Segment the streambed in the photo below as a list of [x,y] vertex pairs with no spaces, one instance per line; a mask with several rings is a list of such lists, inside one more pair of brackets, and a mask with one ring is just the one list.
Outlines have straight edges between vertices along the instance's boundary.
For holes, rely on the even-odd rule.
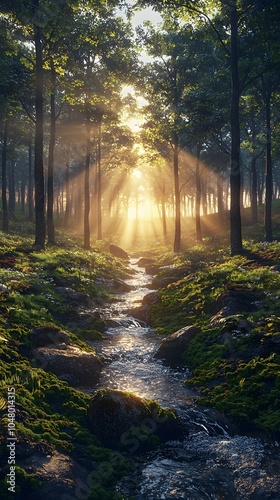
[[103,387],[133,392],[143,398],[154,399],[164,407],[172,407],[187,424],[191,434],[182,442],[170,442],[155,451],[133,457],[134,469],[130,476],[121,480],[116,489],[125,500],[190,499],[229,499],[233,500],[265,498],[280,500],[280,447],[278,443],[268,443],[256,438],[234,434],[224,418],[217,412],[199,407],[195,404],[197,394],[183,386],[183,382],[188,376],[188,370],[178,370],[167,367],[153,357],[162,337],[151,328],[144,326],[129,315],[129,311],[141,304],[142,298],[150,291],[151,276],[145,274],[144,269],[137,267],[137,259],[131,259],[131,266],[135,274],[125,282],[132,287],[132,291],[117,294],[116,301],[105,313],[117,326],[108,329],[105,335],[105,340],[92,343],[98,354],[106,357],[107,361],[104,366],[101,378],[96,389]]

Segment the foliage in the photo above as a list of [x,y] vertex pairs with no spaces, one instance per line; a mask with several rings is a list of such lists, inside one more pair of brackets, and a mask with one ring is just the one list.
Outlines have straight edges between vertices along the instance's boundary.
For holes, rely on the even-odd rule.
[[[28,447],[44,454],[48,449],[50,454],[54,449],[70,455],[79,461],[81,455],[87,460],[96,464],[96,477],[92,477],[92,491],[98,492],[98,498],[113,498],[114,494],[110,491],[117,479],[128,471],[128,462],[120,455],[101,447],[97,439],[88,429],[87,408],[90,396],[72,388],[52,374],[32,366],[30,351],[33,347],[28,335],[34,327],[44,325],[56,330],[64,329],[63,314],[67,309],[61,297],[55,291],[55,280],[65,281],[78,292],[86,292],[93,304],[109,299],[109,280],[115,277],[122,277],[126,271],[126,267],[106,252],[104,243],[97,245],[95,249],[87,252],[81,251],[74,238],[59,233],[61,247],[53,247],[41,252],[33,251],[31,239],[18,235],[18,227],[15,232],[9,235],[2,235],[0,254],[0,282],[3,288],[0,292],[1,308],[0,331],[0,369],[1,373],[0,392],[0,415],[1,443],[5,442],[8,427],[7,414],[7,387],[14,387],[16,392],[16,433],[18,442],[25,443]],[[27,473],[21,466],[18,458],[17,475],[17,493],[36,490],[40,485],[36,475]],[[89,336],[94,337],[101,334],[93,330],[86,330],[76,333],[68,332],[72,344],[77,345],[86,350],[92,351],[85,339]],[[4,499],[7,491],[6,476],[7,450],[6,446],[1,446],[0,462],[3,466],[0,478],[0,494]],[[106,278],[103,286],[94,284],[96,277],[101,281]]]
[[[207,250],[203,246],[192,248],[181,253],[181,265],[185,266],[186,276],[160,290],[161,302],[152,307],[152,322],[160,333],[170,334],[190,324],[198,325],[201,330],[190,343],[184,354],[185,363],[192,368],[192,374],[186,381],[186,385],[197,388],[201,394],[200,404],[214,406],[223,413],[229,415],[246,430],[254,428],[260,429],[273,436],[278,436],[279,430],[278,422],[280,407],[280,382],[279,377],[280,359],[278,346],[280,327],[278,297],[280,286],[280,275],[277,267],[280,254],[280,242],[258,244],[250,242],[244,256],[230,257],[223,247],[214,255],[213,251],[216,247],[216,242],[213,246],[208,243]],[[224,297],[233,292],[237,294],[243,302],[240,306],[240,311],[220,317],[220,322],[211,327],[210,320],[223,310]],[[210,263],[207,257],[207,252],[211,258]],[[192,268],[188,267],[192,261]]]

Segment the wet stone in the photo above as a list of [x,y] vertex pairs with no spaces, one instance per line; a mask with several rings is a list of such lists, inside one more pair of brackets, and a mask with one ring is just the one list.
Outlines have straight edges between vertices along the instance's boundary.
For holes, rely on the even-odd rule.
[[[169,407],[177,413],[189,429],[189,436],[182,441],[172,440],[163,444],[155,450],[131,456],[133,466],[131,473],[118,484],[116,490],[121,498],[138,500],[177,499],[249,500],[262,499],[279,500],[280,483],[280,465],[279,446],[275,451],[271,445],[265,446],[260,440],[238,435],[238,429],[231,424],[226,417],[218,412],[195,405],[198,394],[182,385],[188,374],[182,367],[174,369],[154,356],[162,340],[162,336],[149,327],[140,325],[138,321],[133,322],[127,313],[132,310],[136,301],[142,300],[147,292],[143,286],[148,287],[152,280],[136,262],[131,266],[138,272],[126,282],[134,288],[129,293],[123,294],[115,301],[111,315],[107,313],[107,317],[114,317],[122,326],[105,333],[106,341],[95,344],[98,354],[110,357],[111,362],[103,366],[101,377],[95,388],[109,388],[132,392],[143,399],[153,399],[163,407]],[[219,303],[213,313],[217,313],[225,304]]]

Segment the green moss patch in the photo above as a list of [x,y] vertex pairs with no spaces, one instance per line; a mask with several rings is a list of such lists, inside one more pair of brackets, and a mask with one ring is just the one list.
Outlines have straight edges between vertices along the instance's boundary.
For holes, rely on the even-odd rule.
[[[201,403],[214,406],[222,412],[230,416],[245,429],[252,428],[260,429],[272,436],[279,436],[279,420],[280,402],[279,394],[280,352],[280,310],[279,306],[280,276],[277,265],[280,257],[280,243],[274,242],[270,244],[250,244],[251,248],[244,256],[230,257],[227,252],[221,250],[214,256],[212,251],[208,251],[213,261],[209,262],[202,244],[198,250],[198,259],[193,248],[181,253],[181,262],[191,262],[193,268],[196,261],[197,267],[195,271],[160,291],[161,302],[151,307],[152,323],[158,331],[166,335],[192,324],[197,326],[202,330],[190,343],[184,354],[184,361],[192,370],[192,375],[186,382],[187,386],[199,388],[201,395]],[[203,265],[198,264],[203,255]],[[208,324],[213,320],[213,328]]]
[[125,266],[114,259],[101,245],[90,252],[85,252],[72,238],[58,235],[62,247],[54,247],[37,253],[32,247],[33,241],[15,234],[2,235],[0,251],[0,283],[4,286],[0,293],[0,373],[0,450],[0,498],[7,498],[7,466],[8,450],[6,446],[8,428],[7,405],[7,387],[14,387],[16,396],[16,434],[18,441],[18,452],[16,470],[16,495],[27,491],[34,492],[42,485],[36,475],[25,470],[24,459],[34,452],[42,455],[51,454],[55,451],[68,455],[81,465],[89,468],[88,497],[94,499],[115,499],[114,486],[116,481],[128,471],[129,465],[127,461],[121,454],[105,448],[90,430],[87,414],[89,396],[72,388],[54,375],[32,365],[32,351],[35,347],[30,338],[30,331],[41,325],[54,331],[67,330],[71,344],[88,351],[92,351],[86,341],[102,337],[103,324],[83,330],[71,331],[65,327],[63,321],[70,311],[69,306],[56,291],[57,286],[71,287],[76,292],[86,293],[93,305],[100,304],[110,296],[108,280],[123,276],[126,271]]

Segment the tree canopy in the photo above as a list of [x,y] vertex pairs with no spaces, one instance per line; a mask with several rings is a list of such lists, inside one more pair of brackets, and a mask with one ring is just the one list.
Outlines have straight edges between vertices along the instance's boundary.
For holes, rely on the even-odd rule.
[[[279,193],[279,48],[279,31],[280,7],[277,1],[222,0],[218,2],[207,0],[142,0],[127,8],[119,1],[26,2],[22,0],[11,3],[5,0],[1,3],[0,36],[3,49],[0,57],[2,148],[2,194],[3,230],[9,231],[8,219],[15,216],[16,197],[22,209],[29,203],[29,218],[35,213],[35,245],[43,249],[47,239],[49,244],[56,244],[55,227],[62,214],[65,225],[76,227],[84,232],[84,247],[90,249],[92,234],[101,239],[115,226],[119,233],[136,234],[132,227],[134,217],[149,221],[145,228],[154,228],[154,237],[169,238],[173,231],[173,249],[178,252],[186,235],[187,219],[194,218],[196,239],[203,240],[204,233],[200,218],[212,212],[217,213],[221,224],[229,212],[230,246],[231,254],[242,253],[242,210],[251,205],[252,221],[258,221],[258,206],[264,205],[264,238],[273,240],[273,200]],[[134,31],[131,22],[132,13],[148,5],[160,13],[161,22],[146,21]],[[133,125],[133,119],[142,122],[138,128]]]

